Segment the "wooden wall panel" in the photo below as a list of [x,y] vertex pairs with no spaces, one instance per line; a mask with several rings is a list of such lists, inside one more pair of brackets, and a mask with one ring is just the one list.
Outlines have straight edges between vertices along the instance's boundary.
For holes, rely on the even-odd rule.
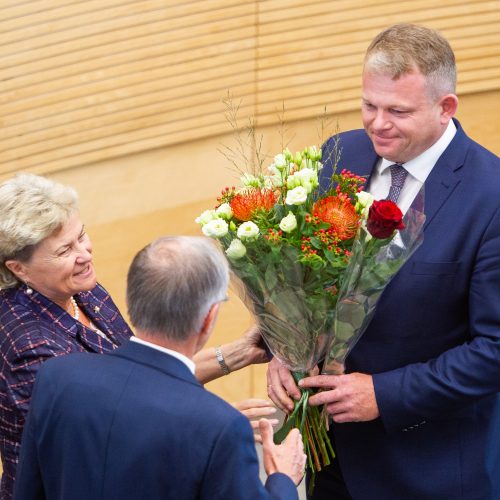
[[221,101],[228,90],[243,101],[240,118],[254,116],[258,125],[273,125],[284,102],[287,120],[304,120],[321,114],[326,105],[329,113],[336,114],[355,110],[359,107],[360,77],[363,54],[372,37],[387,25],[398,22],[417,22],[437,28],[448,37],[456,52],[459,69],[459,93],[463,95],[500,89],[500,35],[498,29],[500,18],[500,1],[414,0],[201,0],[196,1],[150,0],[37,0],[26,2],[3,0],[0,8],[0,179],[20,170],[48,173],[223,133],[228,130]]

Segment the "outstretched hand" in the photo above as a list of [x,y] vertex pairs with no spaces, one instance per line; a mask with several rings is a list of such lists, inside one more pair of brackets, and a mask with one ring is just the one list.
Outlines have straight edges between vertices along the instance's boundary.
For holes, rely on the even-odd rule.
[[[249,419],[251,425],[254,432],[254,437],[256,442],[262,443],[262,439],[259,430],[259,420],[263,417],[268,417],[275,414],[277,410],[275,406],[270,401],[261,399],[247,399],[237,402],[231,404],[233,406]],[[269,423],[273,426],[277,426],[280,421],[276,418],[268,419]]]
[[273,430],[271,424],[265,419],[261,419],[259,422],[260,433],[262,437],[263,451],[263,463],[265,471],[269,475],[278,472],[288,475],[297,486],[303,478],[307,456],[304,452],[302,438],[298,429],[292,429],[284,441],[279,445],[274,444],[273,439]]

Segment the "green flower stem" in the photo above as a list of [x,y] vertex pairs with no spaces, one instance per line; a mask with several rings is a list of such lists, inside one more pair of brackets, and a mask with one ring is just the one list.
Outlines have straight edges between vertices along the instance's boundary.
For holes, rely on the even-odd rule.
[[[331,463],[335,456],[327,431],[327,422],[324,412],[318,407],[308,405],[309,396],[317,392],[311,389],[301,390],[301,398],[295,402],[294,408],[292,412],[287,418],[283,425],[274,435],[274,442],[278,444],[284,440],[292,428],[298,428],[301,432],[304,444],[304,449],[307,455],[307,466],[310,472],[309,494],[314,487],[315,474],[323,468]],[[296,382],[309,375],[303,372],[292,372]]]

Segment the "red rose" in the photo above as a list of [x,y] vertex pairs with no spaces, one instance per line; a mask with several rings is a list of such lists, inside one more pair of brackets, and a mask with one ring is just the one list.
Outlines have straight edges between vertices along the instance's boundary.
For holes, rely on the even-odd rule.
[[374,238],[383,239],[390,237],[396,229],[404,229],[404,225],[402,221],[403,215],[400,209],[393,201],[387,200],[381,200],[373,202],[369,210],[367,225],[367,229]]

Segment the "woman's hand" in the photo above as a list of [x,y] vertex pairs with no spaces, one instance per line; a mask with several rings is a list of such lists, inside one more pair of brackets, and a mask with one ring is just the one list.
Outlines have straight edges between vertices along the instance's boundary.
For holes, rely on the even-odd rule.
[[[252,364],[263,363],[268,362],[266,351],[263,346],[259,328],[257,325],[253,325],[244,332],[242,336],[231,342],[219,346],[220,354],[223,358],[225,366],[228,368],[230,373],[238,370]],[[224,371],[217,358],[216,353],[214,348],[207,348],[200,351],[194,355],[193,360],[196,365],[196,378],[203,384],[211,381],[224,375]]]
[[239,345],[240,347],[246,354],[247,365],[256,364],[267,363],[269,360],[267,353],[264,347],[264,342],[261,336],[259,325],[254,324],[246,330],[240,339],[237,339],[234,343]]
[[281,364],[277,358],[273,358],[269,364],[267,372],[267,383],[268,395],[271,399],[280,409],[286,413],[293,411],[294,405],[294,400],[299,400],[301,396],[300,390],[297,386],[291,372]]
[[254,433],[255,441],[261,443],[262,443],[262,438],[259,432],[259,419],[264,417],[274,426],[278,425],[279,420],[275,418],[273,419],[267,418],[271,415],[274,415],[278,409],[268,400],[256,399],[247,399],[231,404],[233,406],[249,419]]

